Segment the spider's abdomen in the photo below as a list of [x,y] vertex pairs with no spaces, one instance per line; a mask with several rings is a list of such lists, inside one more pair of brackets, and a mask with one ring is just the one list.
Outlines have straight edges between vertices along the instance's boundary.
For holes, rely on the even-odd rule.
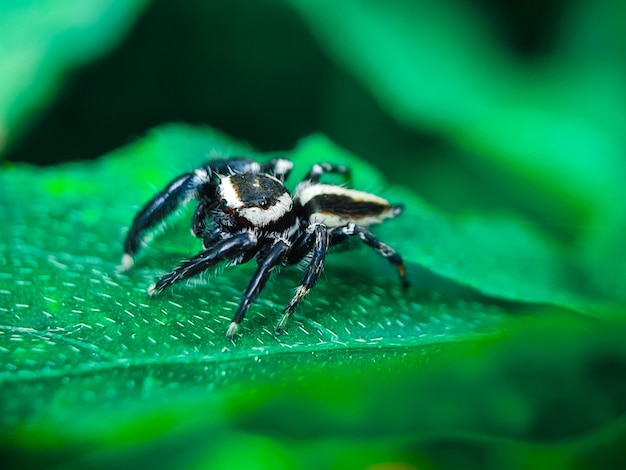
[[323,184],[303,184],[296,189],[296,200],[302,207],[304,211],[309,217],[310,222],[322,223],[330,228],[338,227],[351,223],[366,227],[373,224],[379,223],[386,219],[396,217],[402,210],[402,205],[392,205],[385,199],[370,193],[346,188],[340,186]]

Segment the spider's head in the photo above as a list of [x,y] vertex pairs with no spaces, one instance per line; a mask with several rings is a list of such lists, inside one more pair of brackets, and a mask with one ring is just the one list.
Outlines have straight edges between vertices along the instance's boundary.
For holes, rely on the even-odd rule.
[[230,221],[232,225],[252,228],[271,229],[276,226],[283,226],[291,223],[293,206],[293,200],[282,182],[275,177],[267,174],[243,173],[221,178],[218,191],[220,209]]

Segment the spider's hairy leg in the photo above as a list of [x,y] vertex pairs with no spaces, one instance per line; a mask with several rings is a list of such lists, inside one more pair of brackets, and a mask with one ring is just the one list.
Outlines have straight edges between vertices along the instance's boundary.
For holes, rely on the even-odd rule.
[[275,330],[276,334],[281,334],[284,330],[286,324],[298,304],[308,293],[316,283],[320,275],[327,252],[329,243],[329,236],[326,225],[316,223],[310,225],[307,229],[301,242],[302,246],[309,247],[308,251],[300,254],[300,260],[312,249],[313,255],[305,273],[301,284],[298,288],[294,296],[286,308]]
[[269,278],[271,273],[276,266],[280,265],[290,249],[289,245],[283,241],[279,240],[273,244],[263,258],[259,259],[257,270],[251,280],[244,294],[240,305],[233,318],[231,323],[226,332],[226,338],[233,339],[239,325],[244,318],[250,306],[258,296]]
[[229,158],[223,158],[210,160],[207,164],[205,164],[202,168],[209,173],[209,176],[230,175],[237,173],[259,172],[261,167],[259,163],[251,159],[243,157],[231,157]]
[[272,174],[279,179],[283,181],[287,178],[293,167],[293,163],[289,160],[281,158],[275,158],[265,163],[259,163],[251,159],[243,157],[236,157],[224,159],[212,160],[204,167],[207,171],[212,172],[217,175],[231,175],[237,173],[241,174],[246,173],[267,173]]
[[[406,270],[402,258],[393,248],[377,239],[375,235],[366,228],[351,223],[334,229],[330,232],[330,241],[331,245],[336,245],[353,236],[357,236],[362,242],[374,249],[384,257],[391,264],[396,267],[403,288],[407,288],[409,285],[406,275]],[[397,210],[402,210],[399,206]]]
[[148,292],[150,296],[160,292],[175,283],[199,274],[214,266],[222,261],[236,257],[256,247],[257,243],[257,238],[253,232],[247,231],[228,238],[223,239],[216,243],[210,248],[181,263],[170,272],[164,276],[155,284],[149,287]]
[[180,206],[190,199],[196,198],[203,185],[209,181],[210,173],[204,169],[200,169],[193,172],[187,173],[176,178],[144,205],[135,217],[126,237],[124,247],[124,254],[122,260],[122,270],[129,270],[134,263],[134,258],[140,248],[142,236],[149,229],[156,225]]
[[304,177],[303,181],[309,181],[313,183],[318,183],[323,175],[327,173],[339,174],[339,175],[343,176],[344,180],[349,181],[351,180],[351,172],[350,168],[346,166],[333,164],[329,163],[315,163],[312,167],[305,177]]
[[266,173],[272,174],[280,180],[284,182],[288,177],[293,167],[293,163],[289,160],[281,158],[274,158],[268,162],[261,165],[261,172]]

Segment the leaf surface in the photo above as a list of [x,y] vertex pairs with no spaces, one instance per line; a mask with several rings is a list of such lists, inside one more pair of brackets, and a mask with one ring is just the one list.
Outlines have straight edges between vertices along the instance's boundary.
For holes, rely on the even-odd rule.
[[[210,155],[255,154],[247,147],[212,130],[176,125],[153,130],[150,135],[95,162],[67,164],[46,169],[21,166],[4,168],[0,176],[0,216],[6,223],[0,237],[0,419],[5,436],[18,449],[41,448],[37,442],[60,441],[60,449],[77,439],[119,459],[125,445],[150,446],[164,439],[177,448],[211,436],[231,436],[255,446],[275,448],[287,461],[308,451],[301,447],[289,451],[272,438],[258,440],[256,436],[296,431],[291,415],[301,414],[297,432],[310,437],[328,426],[335,439],[344,431],[357,440],[375,436],[408,436],[420,432],[415,423],[434,436],[446,431],[444,423],[461,432],[495,435],[504,429],[511,438],[538,438],[527,420],[543,406],[541,398],[523,391],[521,399],[498,387],[507,387],[506,367],[525,358],[521,339],[513,346],[494,346],[495,359],[481,349],[504,332],[516,329],[513,319],[546,303],[582,311],[594,300],[574,293],[563,274],[559,253],[521,223],[483,218],[455,220],[428,207],[411,191],[387,186],[377,171],[319,135],[308,138],[286,155],[295,161],[294,184],[314,161],[333,161],[352,165],[355,188],[375,191],[407,206],[405,214],[374,229],[383,240],[403,252],[414,288],[403,293],[392,268],[367,248],[330,255],[322,278],[281,338],[273,334],[274,326],[303,274],[296,270],[282,269],[251,309],[241,329],[243,334],[234,344],[223,336],[254,267],[248,264],[181,286],[177,286],[150,300],[145,288],[179,260],[198,251],[199,242],[188,235],[189,208],[146,248],[130,273],[118,272],[123,238],[135,211],[170,179],[199,165]],[[452,390],[468,386],[476,372],[477,382],[471,396],[479,410],[483,399],[495,406],[486,420],[456,404],[445,421],[435,420],[437,399],[448,369]],[[608,411],[599,418],[586,417],[573,432],[561,427],[548,436],[576,438],[602,427],[620,414],[610,396]],[[562,324],[546,322],[538,330],[540,346],[530,370],[543,373],[540,356],[550,348],[545,335]],[[594,325],[596,321],[564,309],[566,328],[573,324],[573,344],[582,325]],[[416,421],[397,412],[410,405],[420,389],[423,419]],[[569,364],[576,350],[567,343],[563,355],[553,357],[554,364]],[[566,379],[576,382],[584,371],[575,367],[564,371]],[[179,427],[191,434],[181,442],[168,433]],[[189,454],[214,463],[224,453],[209,454]],[[377,412],[368,411],[378,399],[390,404]],[[588,352],[595,357],[596,345],[590,332]],[[487,387],[490,394],[480,397],[480,386]],[[272,422],[267,416],[288,412]],[[395,412],[385,417],[383,412],[397,406]],[[499,415],[512,402],[512,411]],[[498,351],[511,349],[500,358]]]

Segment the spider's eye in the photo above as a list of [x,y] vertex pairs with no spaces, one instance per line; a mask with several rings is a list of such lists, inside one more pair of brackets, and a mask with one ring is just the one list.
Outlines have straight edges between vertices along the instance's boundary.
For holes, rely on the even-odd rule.
[[229,206],[227,201],[225,200],[227,199],[221,199],[219,205],[220,203],[220,207],[224,212],[228,212],[229,210]]
[[262,208],[267,208],[265,207],[269,206],[269,201],[265,198],[261,198],[257,200],[257,205]]

